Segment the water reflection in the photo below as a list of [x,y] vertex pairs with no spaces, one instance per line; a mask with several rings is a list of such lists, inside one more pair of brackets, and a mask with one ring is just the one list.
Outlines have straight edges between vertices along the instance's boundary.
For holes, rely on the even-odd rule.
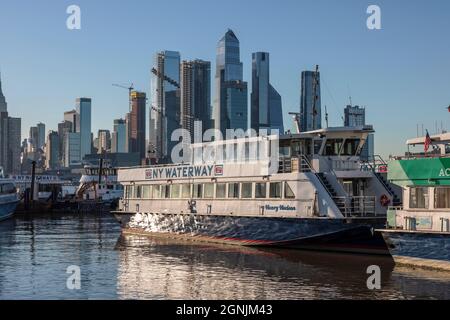
[[[0,299],[398,299],[431,298],[450,299],[450,273],[395,267],[390,258],[356,255],[331,254],[290,250],[262,250],[247,248],[133,236],[120,236],[120,227],[110,215],[56,215],[20,216],[0,223]],[[367,279],[366,268],[370,265],[379,265],[382,271],[382,290],[368,291],[366,284]],[[71,265],[81,266],[81,290],[70,290],[66,288],[67,268]]]
[[[116,247],[119,252],[118,285],[118,293],[121,298],[170,299],[387,299],[410,298],[448,298],[450,274],[427,271],[416,272],[412,269],[406,274],[404,270],[395,268],[391,258],[383,257],[322,253],[291,250],[264,250],[226,246],[181,242],[177,240],[155,239],[127,235],[120,238]],[[379,265],[382,271],[381,290],[368,290],[366,283],[367,279],[366,268],[370,265]]]

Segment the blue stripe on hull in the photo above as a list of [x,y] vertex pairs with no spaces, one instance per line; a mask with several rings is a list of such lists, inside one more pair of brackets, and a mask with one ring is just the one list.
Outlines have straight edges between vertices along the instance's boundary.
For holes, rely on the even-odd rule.
[[3,220],[4,220],[12,216],[16,209],[18,202],[19,201],[14,201],[8,203],[0,204],[0,221]]
[[[121,222],[123,228],[137,230],[149,233],[172,234],[196,237],[219,239],[223,242],[246,245],[256,245],[294,247],[332,244],[342,248],[353,241],[355,242],[351,245],[368,244],[373,236],[370,228],[378,226],[365,223],[346,223],[343,219],[285,218],[220,216],[160,214],[150,214],[140,223],[129,222],[134,213],[115,213],[116,218]],[[388,253],[382,241],[376,244],[380,250],[384,250],[384,254]]]
[[395,259],[400,262],[407,262],[411,264],[418,264],[432,267],[437,263],[441,262],[442,265],[447,265],[450,270],[450,233],[435,233],[419,232],[397,231],[381,231],[386,242],[390,252]]

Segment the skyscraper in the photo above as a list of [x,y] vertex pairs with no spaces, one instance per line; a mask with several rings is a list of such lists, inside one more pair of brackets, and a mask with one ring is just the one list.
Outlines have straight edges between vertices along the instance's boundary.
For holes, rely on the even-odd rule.
[[[353,127],[358,126],[362,126],[366,125],[365,108],[358,106],[347,105],[344,111],[344,126],[348,126]],[[368,135],[366,142],[363,147],[360,155],[362,160],[369,160],[373,159],[374,155],[374,133]]]
[[21,118],[8,117],[8,152],[7,156],[8,160],[7,172],[14,174],[19,174],[21,167],[20,161],[21,153]]
[[55,169],[59,167],[60,165],[60,138],[57,131],[49,131],[47,138],[46,145],[46,168],[49,169]]
[[29,141],[31,148],[30,152],[37,152],[39,147],[38,148],[39,138],[39,131],[37,126],[31,126],[29,132]]
[[80,134],[80,160],[82,160],[86,154],[90,154],[92,150],[92,141],[91,118],[91,98],[78,98],[76,101],[77,116],[79,120],[76,124],[76,132]]
[[64,122],[67,122],[71,124],[71,127],[70,132],[76,132],[77,124],[78,121],[76,120],[78,119],[77,112],[76,110],[72,110],[70,111],[64,112]]
[[114,124],[113,131],[111,137],[111,152],[114,153],[123,153],[128,152],[127,148],[126,148],[128,144],[127,144],[126,140],[127,138],[126,129],[127,131],[126,121],[123,119],[116,119],[115,121],[114,119]]
[[187,130],[190,132],[191,142],[194,142],[194,126],[195,122],[201,122],[201,131],[197,133],[201,135],[207,130],[212,127],[211,114],[211,88],[210,84],[211,76],[211,65],[209,61],[196,60],[194,61],[183,61],[181,65],[181,116],[180,123],[182,128]]
[[46,136],[45,128],[45,124],[39,122],[36,127],[37,127],[37,148],[43,149],[45,144]]
[[320,81],[320,72],[312,71],[303,71],[301,74],[301,89],[300,118],[300,129],[302,132],[314,130],[322,128],[321,121],[321,104]]
[[7,112],[7,103],[4,95],[2,91],[2,86],[1,77],[1,73],[0,75],[0,113],[5,112]]
[[73,126],[72,122],[66,120],[64,121],[59,123],[58,126],[58,133],[60,145],[59,148],[60,158],[59,160],[61,165],[65,164],[64,163],[65,154],[64,154],[66,149],[65,147],[66,139],[66,135],[71,132],[72,132],[73,128]]
[[164,161],[168,161],[173,147],[179,142],[171,140],[171,135],[176,129],[180,128],[180,56],[179,52],[171,51],[162,51],[155,55],[154,67],[152,70],[151,88],[152,92],[151,96],[150,129],[150,134],[149,141],[155,151],[156,157]]
[[141,161],[146,159],[146,141],[145,137],[146,133],[146,94],[142,92],[133,91],[131,94],[131,109],[129,117],[129,127],[128,125],[129,133],[128,132],[129,140],[129,152],[136,152],[140,154]]
[[213,115],[215,124],[215,128],[221,130],[222,134],[226,137],[226,129],[248,129],[248,94],[247,83],[243,81],[243,66],[240,57],[239,41],[232,30],[228,30],[218,43],[217,50],[215,83],[216,81],[216,98],[214,104],[214,110]]
[[110,152],[111,148],[111,135],[109,130],[99,130],[98,133],[98,153],[101,154],[108,152]]
[[6,100],[2,90],[1,76],[0,78],[0,167],[2,167],[5,173],[20,173],[21,128],[21,119],[9,117],[8,113]]
[[356,106],[347,105],[345,109],[344,110],[344,125],[347,126],[361,126],[365,125],[365,108],[360,107],[356,105]]
[[2,91],[1,74],[0,76],[0,167],[4,167],[3,168],[6,173],[7,167],[7,160],[8,140],[8,118],[7,105],[5,97]]
[[65,139],[66,140],[64,144],[65,148],[64,155],[64,167],[68,167],[80,165],[81,163],[81,135],[80,133],[72,132],[68,132],[70,133],[66,134]]
[[281,97],[270,83],[270,66],[269,53],[263,52],[257,52],[252,54],[252,82],[251,105],[251,127],[257,131],[261,129],[271,129],[278,130],[280,134],[284,132]]

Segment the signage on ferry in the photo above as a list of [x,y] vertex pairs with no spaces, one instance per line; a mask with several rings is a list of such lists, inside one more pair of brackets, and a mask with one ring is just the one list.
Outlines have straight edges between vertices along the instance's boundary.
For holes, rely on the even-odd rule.
[[145,179],[147,180],[160,179],[185,178],[206,177],[223,176],[223,165],[189,165],[187,166],[176,166],[156,168],[152,168],[146,169],[145,174]]
[[295,211],[296,209],[296,207],[287,205],[279,204],[281,205],[272,205],[269,204],[265,205],[265,210],[269,211],[273,211],[277,212],[282,211]]

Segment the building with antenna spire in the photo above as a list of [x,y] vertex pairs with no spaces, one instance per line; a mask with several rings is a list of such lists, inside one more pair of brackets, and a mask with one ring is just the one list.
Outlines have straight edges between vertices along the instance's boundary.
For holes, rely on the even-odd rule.
[[17,118],[9,117],[8,113],[6,100],[2,90],[1,73],[0,75],[0,165],[5,173],[20,173],[21,138],[21,119]]

